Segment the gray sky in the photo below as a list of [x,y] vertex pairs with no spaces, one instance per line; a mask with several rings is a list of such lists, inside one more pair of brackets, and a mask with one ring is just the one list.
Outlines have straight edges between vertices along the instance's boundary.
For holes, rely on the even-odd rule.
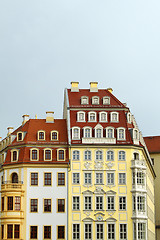
[[21,124],[22,120],[21,116],[28,113],[32,119],[37,114],[39,118],[45,118],[45,112],[53,110],[56,118],[62,118],[64,87],[70,88],[70,81],[80,81],[80,88],[88,88],[90,81],[99,81],[99,88],[105,88],[112,87],[115,95],[121,102],[126,102],[135,116],[139,126],[144,136],[151,135],[160,135],[160,129],[159,125],[160,113],[159,107],[160,99],[159,89],[160,85],[160,0],[62,0],[0,0],[0,84],[1,88],[0,121],[0,136],[4,137],[7,133],[7,127],[11,126],[15,128]]

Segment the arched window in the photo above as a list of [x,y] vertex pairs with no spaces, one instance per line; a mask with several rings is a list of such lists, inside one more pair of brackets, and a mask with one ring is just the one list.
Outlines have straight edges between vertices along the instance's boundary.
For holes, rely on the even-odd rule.
[[80,160],[80,154],[78,150],[74,150],[76,151],[73,151],[73,160]]
[[138,130],[134,130],[134,137],[135,139],[139,139],[139,137]]
[[18,159],[18,152],[19,151],[15,150],[12,152],[12,161],[17,161]]
[[88,97],[86,96],[82,96],[81,99],[81,104],[88,104]]
[[49,160],[47,161],[52,160],[52,153],[50,149],[46,149],[44,150],[45,152],[45,160]]
[[107,113],[105,112],[100,112],[99,115],[99,121],[102,122],[107,122]]
[[64,150],[59,150],[58,155],[59,153],[59,160],[64,160]]
[[112,112],[111,115],[111,122],[118,122],[119,121],[118,117],[118,113],[116,112]]
[[118,135],[117,133],[117,139],[120,140],[124,140],[126,138],[125,135],[125,129],[123,128],[118,128],[117,131]]
[[72,139],[80,139],[80,128],[78,127],[73,127],[72,130]]
[[56,131],[51,131],[51,140],[54,141],[54,140],[58,140],[58,132]]
[[110,103],[110,97],[103,97],[103,104],[105,105],[109,105]]
[[88,113],[89,115],[89,121],[92,122],[96,122],[96,113],[94,112],[90,112]]
[[103,160],[103,155],[101,150],[97,150],[99,151],[96,151],[96,160]]
[[112,128],[106,128],[106,138],[114,138],[114,129]]
[[12,173],[12,175],[11,179],[12,183],[18,183],[18,174],[16,173]]
[[119,151],[118,156],[118,160],[120,160],[124,161],[126,159],[126,155],[125,151]]
[[95,96],[93,97],[92,98],[92,104],[96,104],[95,105],[99,104],[99,97]]
[[84,153],[84,159],[87,160],[91,160],[91,151],[90,150],[86,150]]
[[45,131],[38,131],[38,140],[45,140]]
[[22,141],[22,136],[23,138],[22,132],[20,132],[19,131],[18,136],[17,140],[19,141]]
[[84,122],[85,120],[85,112],[79,111],[81,112],[77,112],[77,121],[80,122]]
[[38,152],[35,148],[33,151],[32,149],[32,160],[37,160],[38,158]]
[[96,136],[94,137],[98,138],[102,138],[103,136],[103,131],[102,133],[103,129],[99,128],[97,129],[96,130]]
[[110,150],[108,151],[107,152],[107,161],[113,161],[114,159],[114,152]]
[[91,128],[86,128],[85,126],[84,131],[84,136],[85,138],[89,138],[92,137],[91,130]]
[[133,153],[133,156],[134,160],[139,160],[139,153]]

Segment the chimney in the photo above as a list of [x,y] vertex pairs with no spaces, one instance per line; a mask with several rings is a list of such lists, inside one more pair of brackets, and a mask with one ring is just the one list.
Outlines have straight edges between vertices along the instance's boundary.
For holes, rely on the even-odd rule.
[[107,88],[107,89],[111,94],[113,91],[113,89],[111,88]]
[[24,125],[29,119],[29,115],[26,114],[22,116],[23,120],[22,125]]
[[99,82],[90,82],[90,92],[98,92],[98,85],[97,87],[98,83]]
[[54,123],[54,115],[53,117],[54,113],[53,111],[47,111],[46,114],[46,122],[49,123]]
[[78,87],[79,83],[80,82],[71,82],[71,92],[79,92],[79,85]]
[[7,136],[9,136],[13,131],[13,127],[8,127],[7,129],[8,131]]

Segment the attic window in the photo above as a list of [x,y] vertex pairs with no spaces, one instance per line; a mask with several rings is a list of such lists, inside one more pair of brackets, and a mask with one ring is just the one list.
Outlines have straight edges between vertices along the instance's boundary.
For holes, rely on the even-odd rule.
[[103,97],[103,105],[109,105],[110,103],[110,97]]
[[99,103],[99,97],[94,96],[93,98],[92,96],[92,104],[98,105]]
[[45,132],[43,131],[38,131],[38,140],[45,140]]
[[81,104],[88,104],[88,97],[84,96],[82,96],[81,99]]
[[57,140],[58,140],[58,132],[56,131],[52,131],[51,134],[51,139],[52,141]]
[[23,133],[22,132],[18,132],[17,135],[17,141],[22,141],[23,139]]

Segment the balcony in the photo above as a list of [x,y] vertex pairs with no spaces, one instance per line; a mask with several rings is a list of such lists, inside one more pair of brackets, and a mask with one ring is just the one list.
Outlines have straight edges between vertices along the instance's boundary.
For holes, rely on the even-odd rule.
[[116,138],[82,138],[82,143],[85,144],[116,144]]
[[146,185],[144,184],[133,184],[132,187],[132,191],[131,192],[139,191],[146,192],[147,192],[146,187]]
[[146,165],[144,160],[134,159],[136,160],[131,160],[131,168],[137,168],[146,169]]
[[10,192],[16,191],[17,192],[18,191],[22,191],[23,189],[23,182],[21,181],[16,182],[18,183],[13,183],[10,181],[3,181],[1,185],[1,191],[6,191],[7,192],[12,191]]
[[132,218],[137,219],[138,218],[147,219],[147,215],[146,211],[133,210],[133,213]]

